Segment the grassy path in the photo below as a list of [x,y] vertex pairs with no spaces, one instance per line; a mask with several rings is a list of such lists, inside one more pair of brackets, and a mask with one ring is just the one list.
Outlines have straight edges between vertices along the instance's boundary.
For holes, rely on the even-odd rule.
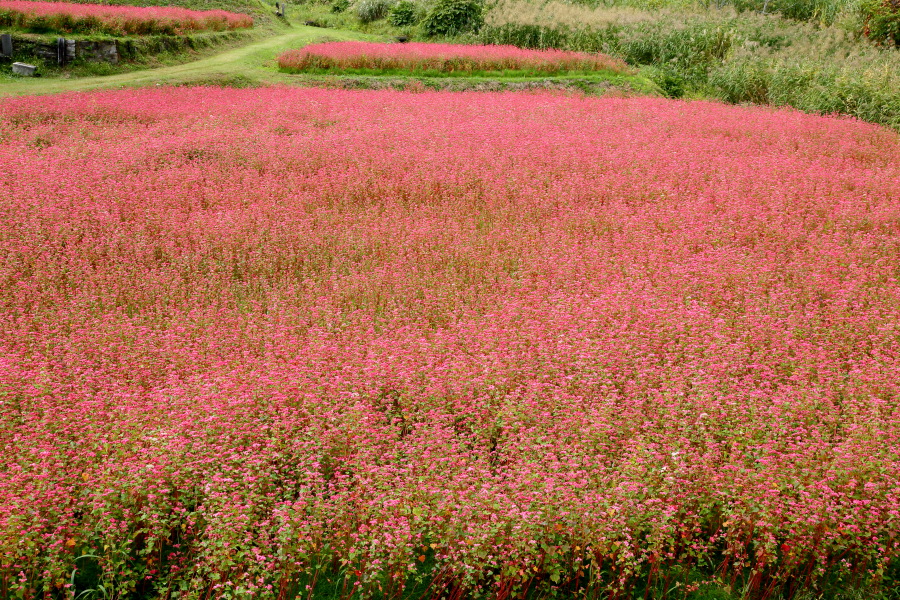
[[296,80],[295,76],[279,72],[274,59],[281,51],[321,40],[352,40],[375,39],[375,37],[355,32],[300,26],[293,26],[289,32],[279,34],[188,63],[151,69],[140,70],[114,75],[67,79],[61,78],[23,78],[12,81],[0,83],[0,97],[5,96],[59,93],[57,92],[146,86],[161,84],[243,81],[250,83],[289,83]]
[[275,59],[282,51],[320,41],[358,40],[385,41],[386,37],[345,30],[294,25],[261,39],[186,63],[132,71],[115,75],[65,78],[61,77],[0,79],[0,97],[162,85],[195,84],[241,86],[273,84],[318,85],[324,80],[343,80],[350,87],[403,87],[415,82],[431,89],[574,89],[589,93],[604,93],[612,88],[645,95],[661,95],[658,87],[641,75],[602,74],[573,78],[568,76],[534,77],[471,77],[361,76],[294,74],[279,71]]

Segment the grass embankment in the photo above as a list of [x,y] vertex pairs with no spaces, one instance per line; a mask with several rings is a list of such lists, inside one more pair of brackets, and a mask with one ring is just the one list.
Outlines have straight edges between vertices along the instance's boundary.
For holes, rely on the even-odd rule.
[[300,85],[346,89],[392,89],[410,91],[565,91],[578,92],[590,95],[624,95],[662,96],[660,88],[647,78],[639,75],[608,72],[584,72],[566,73],[550,76],[532,72],[526,73],[513,71],[501,72],[450,73],[435,71],[412,73],[399,70],[367,70],[363,69],[333,70],[317,70],[298,72],[281,69],[286,73],[295,73],[288,82]]
[[[51,79],[65,81],[76,80],[88,77],[104,77],[167,67],[196,61],[245,44],[262,36],[246,31],[200,33],[184,36],[153,36],[126,38],[98,38],[91,36],[87,40],[115,42],[118,48],[120,61],[115,64],[103,61],[77,59],[63,66],[58,66],[55,60],[18,50],[12,59],[37,65],[41,81]],[[22,79],[3,70],[0,74],[0,85],[21,83]],[[19,36],[20,46],[24,36]],[[23,83],[27,86],[33,83]]]
[[390,89],[414,92],[435,91],[545,91],[594,95],[627,97],[632,96],[663,96],[657,85],[641,76],[611,74],[607,76],[577,77],[562,76],[556,77],[436,77],[348,75],[320,75],[301,74],[291,76],[287,83],[309,87],[366,90]]
[[[142,69],[156,68],[184,63],[247,43],[261,36],[249,28],[231,31],[199,32],[183,35],[154,35],[117,37],[100,35],[66,36],[81,42],[111,42],[116,44],[119,62],[115,63],[78,58],[62,67],[46,55],[47,49],[55,46],[58,34],[38,34],[13,32],[13,60],[37,65],[42,78],[76,78],[119,74]],[[10,82],[20,80],[4,71],[0,75],[0,82]]]
[[509,46],[486,46],[422,43],[393,44],[356,42],[338,42],[310,45],[283,53],[276,59],[283,72],[304,75],[306,82],[355,88],[380,89],[386,87],[404,89],[475,89],[479,90],[574,89],[587,93],[607,93],[613,88],[629,93],[636,92],[658,96],[659,90],[622,61],[604,55],[548,50],[535,51]]
[[287,49],[325,39],[366,39],[364,35],[353,32],[327,32],[318,28],[298,26],[281,33],[204,57],[198,60],[151,69],[137,70],[105,76],[96,76],[77,78],[14,78],[7,76],[0,78],[0,96],[61,93],[60,92],[159,85],[225,85],[237,87],[274,84],[287,84],[297,81],[296,77],[279,72],[273,57]]
[[[95,21],[72,19],[65,20],[41,19],[36,22],[10,23],[2,29],[11,33],[20,41],[14,44],[13,60],[35,64],[42,78],[78,79],[88,77],[119,75],[138,70],[169,67],[206,58],[218,53],[286,32],[289,27],[288,21],[274,17],[274,7],[260,0],[225,0],[221,2],[187,1],[174,0],[161,9],[164,16],[166,12],[177,13],[180,8],[195,11],[216,11],[221,14],[222,10],[252,18],[254,27],[217,31],[191,31],[189,27],[169,27],[161,21],[142,34],[136,34],[133,27],[126,31],[114,31],[122,23],[112,18],[106,24],[101,18]],[[85,41],[115,42],[120,59],[117,64],[87,60],[79,58],[61,68],[46,52],[32,50],[42,43],[52,45],[58,36]],[[158,6],[160,2],[145,2],[141,0],[130,2],[113,0],[97,10],[114,11],[118,8],[128,8]],[[15,90],[34,85],[29,83],[14,85],[20,80],[5,69],[0,72],[0,83],[5,90],[11,84]],[[74,4],[93,4],[76,0]],[[114,28],[113,32],[105,24]]]

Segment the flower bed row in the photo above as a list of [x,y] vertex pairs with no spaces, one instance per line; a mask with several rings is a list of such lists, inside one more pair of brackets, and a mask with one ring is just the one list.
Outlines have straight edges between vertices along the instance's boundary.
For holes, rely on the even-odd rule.
[[241,90],[175,88],[14,99],[0,103],[0,473],[0,580],[5,598],[72,597],[101,586],[119,598],[364,598],[395,598],[418,578],[433,587],[409,597],[482,598],[551,597],[684,598],[698,579],[715,579],[751,598],[796,597],[798,586],[821,598],[828,582],[896,586],[900,523],[900,216],[900,144],[895,134],[861,122],[713,103],[532,94],[359,92],[288,88]]
[[168,6],[139,7],[131,6],[114,6],[57,2],[37,2],[25,0],[0,0],[0,25],[38,31],[51,31],[65,33],[102,33],[113,35],[181,34],[193,31],[217,31],[251,27],[254,23],[250,16],[222,10],[198,11]]
[[352,70],[463,73],[511,71],[522,71],[548,75],[570,72],[591,72],[602,71],[618,73],[628,72],[629,68],[624,62],[604,55],[554,50],[530,50],[510,46],[490,45],[484,46],[419,43],[392,44],[359,42],[327,42],[288,51],[278,57],[278,64],[282,69],[294,71],[333,71]]

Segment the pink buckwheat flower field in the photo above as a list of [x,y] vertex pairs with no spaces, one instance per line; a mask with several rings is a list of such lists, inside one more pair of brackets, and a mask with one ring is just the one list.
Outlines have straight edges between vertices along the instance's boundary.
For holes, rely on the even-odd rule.
[[199,11],[170,6],[137,7],[133,6],[111,6],[96,4],[78,4],[63,2],[43,2],[27,0],[0,0],[0,25],[27,28],[49,29],[62,32],[90,32],[95,31],[115,35],[157,34],[162,33],[183,33],[202,30],[222,30],[252,27],[253,21],[250,16],[222,10]]
[[502,45],[463,45],[428,43],[378,43],[343,41],[318,43],[282,53],[277,60],[282,69],[295,71],[328,70],[410,71],[415,72],[434,71],[442,73],[469,73],[483,71],[520,71],[548,75],[561,73],[602,71],[618,73],[631,72],[623,61],[605,55],[557,50],[534,50]]
[[0,105],[0,257],[0,595],[26,600],[106,593],[106,598],[491,598],[546,597],[627,598],[681,598],[712,581],[754,598],[787,597],[834,583],[883,587],[896,583],[900,519],[900,285],[900,146],[896,132],[850,120],[702,102],[528,94],[420,93],[301,89],[164,88],[4,100]]

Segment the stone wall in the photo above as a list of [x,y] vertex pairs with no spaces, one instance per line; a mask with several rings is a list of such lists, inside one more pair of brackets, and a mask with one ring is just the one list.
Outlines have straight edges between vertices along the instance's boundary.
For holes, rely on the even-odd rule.
[[45,63],[63,65],[79,59],[91,62],[108,62],[114,64],[119,63],[119,55],[116,40],[100,41],[65,39],[61,42],[57,41],[48,41],[25,36],[13,36],[12,38],[12,57],[16,59],[26,59],[37,58],[42,59]]
[[168,52],[175,53],[215,46],[245,36],[244,32],[227,31],[189,36],[149,36],[143,37],[100,40],[64,39],[49,41],[45,38],[26,34],[12,34],[12,56],[7,58],[26,61],[40,59],[46,64],[64,65],[76,61],[118,63],[122,60],[132,60],[144,56],[150,56]]

